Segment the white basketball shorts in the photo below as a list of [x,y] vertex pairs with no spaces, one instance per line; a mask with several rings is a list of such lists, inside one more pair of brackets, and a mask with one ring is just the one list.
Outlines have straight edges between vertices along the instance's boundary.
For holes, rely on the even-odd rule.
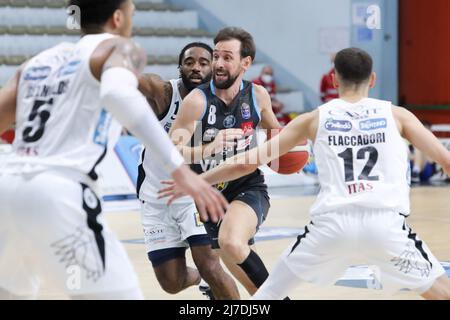
[[209,239],[203,224],[200,220],[200,217],[194,202],[180,203],[175,203],[169,206],[163,203],[157,203],[143,202],[141,205],[141,215],[147,252],[152,252],[158,250],[176,248],[189,248],[188,238],[192,236],[205,235],[205,239]]
[[305,227],[304,233],[298,236],[297,240],[283,253],[282,260],[300,279],[320,285],[332,285],[343,275],[348,267],[362,262],[368,265],[378,267],[373,271],[385,290],[393,292],[402,289],[410,289],[422,293],[428,290],[437,278],[445,274],[445,270],[431,252],[427,246],[411,229],[406,222],[405,216],[395,212],[382,210],[362,209],[345,212],[337,212],[314,216],[311,223]]
[[97,294],[124,291],[138,288],[137,277],[124,248],[117,238],[108,228],[102,214],[101,201],[89,186],[59,172],[46,171],[38,174],[20,175],[0,175],[0,247],[0,287],[17,295],[28,295],[36,293],[37,283],[44,281],[52,288],[71,296]]

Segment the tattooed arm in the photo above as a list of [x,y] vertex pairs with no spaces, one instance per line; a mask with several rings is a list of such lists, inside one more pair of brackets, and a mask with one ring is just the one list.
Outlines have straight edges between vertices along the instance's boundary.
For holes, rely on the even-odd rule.
[[151,106],[155,114],[159,116],[167,112],[171,102],[172,98],[173,91],[172,86],[169,81],[164,81],[161,77],[155,74],[142,74],[139,78],[139,89],[144,95]]

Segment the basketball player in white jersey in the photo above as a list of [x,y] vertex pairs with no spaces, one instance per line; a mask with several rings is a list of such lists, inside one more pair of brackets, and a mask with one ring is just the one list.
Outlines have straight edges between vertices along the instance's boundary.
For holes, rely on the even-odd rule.
[[[239,299],[239,293],[233,279],[222,269],[218,255],[212,250],[209,236],[200,220],[194,201],[189,197],[185,197],[168,207],[164,200],[158,200],[158,191],[161,187],[161,181],[170,178],[168,173],[163,172],[152,150],[144,150],[142,157],[143,161],[139,168],[137,188],[138,197],[142,201],[141,208],[141,214],[148,257],[153,267],[157,279],[163,289],[170,294],[175,294],[193,285],[199,285],[202,277],[210,286],[200,285],[201,290],[212,299]],[[140,77],[140,89],[151,105],[163,128],[168,132],[176,118],[182,100],[189,92],[200,84],[209,82],[211,78],[211,72],[212,48],[206,44],[198,42],[194,42],[186,45],[181,51],[179,58],[179,66],[180,78],[167,81],[162,80],[159,76],[152,74],[145,74]],[[185,252],[187,248],[191,249],[192,256],[197,269],[191,268],[186,266]]]
[[[61,44],[39,54],[24,64],[14,77],[0,92],[0,133],[16,122],[16,136],[11,157],[0,162],[0,267],[0,292],[16,297],[35,294],[34,279],[42,279],[71,298],[91,299],[142,299],[136,275],[123,247],[105,224],[97,189],[97,176],[95,169],[107,151],[110,113],[157,155],[161,168],[181,183],[196,201],[201,215],[206,218],[206,210],[213,221],[222,216],[226,201],[212,188],[190,171],[151,111],[145,98],[138,90],[138,77],[146,62],[146,53],[130,40],[134,5],[130,0],[97,1],[73,0],[68,5],[78,5],[81,10],[81,26],[84,35],[77,44]],[[15,276],[18,270],[25,270],[29,273],[19,278]]]
[[[376,75],[372,71],[372,59],[368,53],[356,48],[349,48],[338,53],[335,62],[336,75],[334,81],[341,97],[321,106],[315,111],[301,115],[288,125],[280,134],[258,148],[229,160],[229,163],[242,163],[241,170],[230,170],[233,166],[224,165],[206,173],[204,177],[212,184],[218,181],[233,180],[286,153],[304,139],[315,141],[314,152],[318,167],[321,190],[311,210],[312,221],[294,243],[288,247],[262,287],[254,294],[254,299],[281,299],[301,282],[310,282],[320,285],[333,285],[350,265],[364,261],[379,268],[376,274],[384,289],[393,292],[399,289],[412,289],[427,299],[450,299],[450,282],[442,266],[426,245],[407,225],[406,220],[410,212],[409,194],[410,190],[408,152],[402,138],[409,140],[413,145],[442,166],[446,172],[450,174],[450,153],[430,131],[426,129],[416,117],[406,109],[394,106],[390,102],[368,98],[369,89],[375,85]],[[174,197],[178,196],[175,187]]]

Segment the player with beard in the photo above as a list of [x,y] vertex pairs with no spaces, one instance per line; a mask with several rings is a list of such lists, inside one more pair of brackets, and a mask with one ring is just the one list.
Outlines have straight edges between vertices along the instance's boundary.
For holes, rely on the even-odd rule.
[[[169,175],[164,172],[155,158],[155,153],[145,149],[142,155],[142,163],[139,167],[137,190],[138,196],[142,203],[141,208],[141,216],[147,248],[148,257],[152,264],[157,279],[163,289],[170,294],[175,294],[193,285],[199,285],[202,277],[209,285],[203,283],[199,289],[212,299],[239,299],[239,294],[235,282],[221,267],[219,257],[211,248],[209,236],[199,218],[199,214],[192,198],[186,196],[168,207],[164,201],[157,199],[157,192],[161,185],[159,181],[168,179]],[[206,44],[198,42],[193,42],[184,47],[179,56],[179,66],[180,78],[167,81],[162,80],[157,74],[145,74],[140,77],[139,88],[145,96],[156,114],[162,126],[168,131],[175,120],[182,100],[188,93],[199,85],[210,81],[211,75],[212,48]],[[197,269],[191,268],[186,265],[185,252],[187,248],[191,249],[192,257]]]
[[[237,28],[225,28],[219,32],[214,40],[215,46],[212,65],[214,81],[200,86],[194,90],[184,99],[179,113],[170,133],[172,140],[181,149],[186,161],[191,161],[193,170],[198,173],[202,173],[215,167],[228,158],[236,154],[257,147],[256,134],[257,127],[268,129],[278,129],[280,126],[272,110],[270,96],[264,88],[243,80],[244,73],[249,69],[255,57],[256,49],[252,36],[244,30]],[[254,236],[267,215],[270,206],[267,189],[262,172],[258,169],[250,174],[228,183],[219,183],[217,187],[231,204],[224,217],[217,225],[211,221],[203,221],[213,243],[213,248],[218,250],[222,259],[233,274],[252,295],[268,276],[268,272],[260,258],[251,247],[254,243]],[[217,149],[212,139],[224,141],[230,136],[236,141],[232,144],[227,143],[222,149]],[[236,136],[236,130],[240,130],[241,137]],[[240,168],[237,164],[236,171]],[[230,132],[223,130],[235,130]],[[191,146],[185,146],[190,142]]]

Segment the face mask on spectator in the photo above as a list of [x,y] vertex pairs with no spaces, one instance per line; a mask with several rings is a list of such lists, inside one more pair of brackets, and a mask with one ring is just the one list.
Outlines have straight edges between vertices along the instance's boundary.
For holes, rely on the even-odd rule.
[[265,83],[271,83],[273,79],[273,76],[268,74],[264,74],[261,76],[261,80]]

